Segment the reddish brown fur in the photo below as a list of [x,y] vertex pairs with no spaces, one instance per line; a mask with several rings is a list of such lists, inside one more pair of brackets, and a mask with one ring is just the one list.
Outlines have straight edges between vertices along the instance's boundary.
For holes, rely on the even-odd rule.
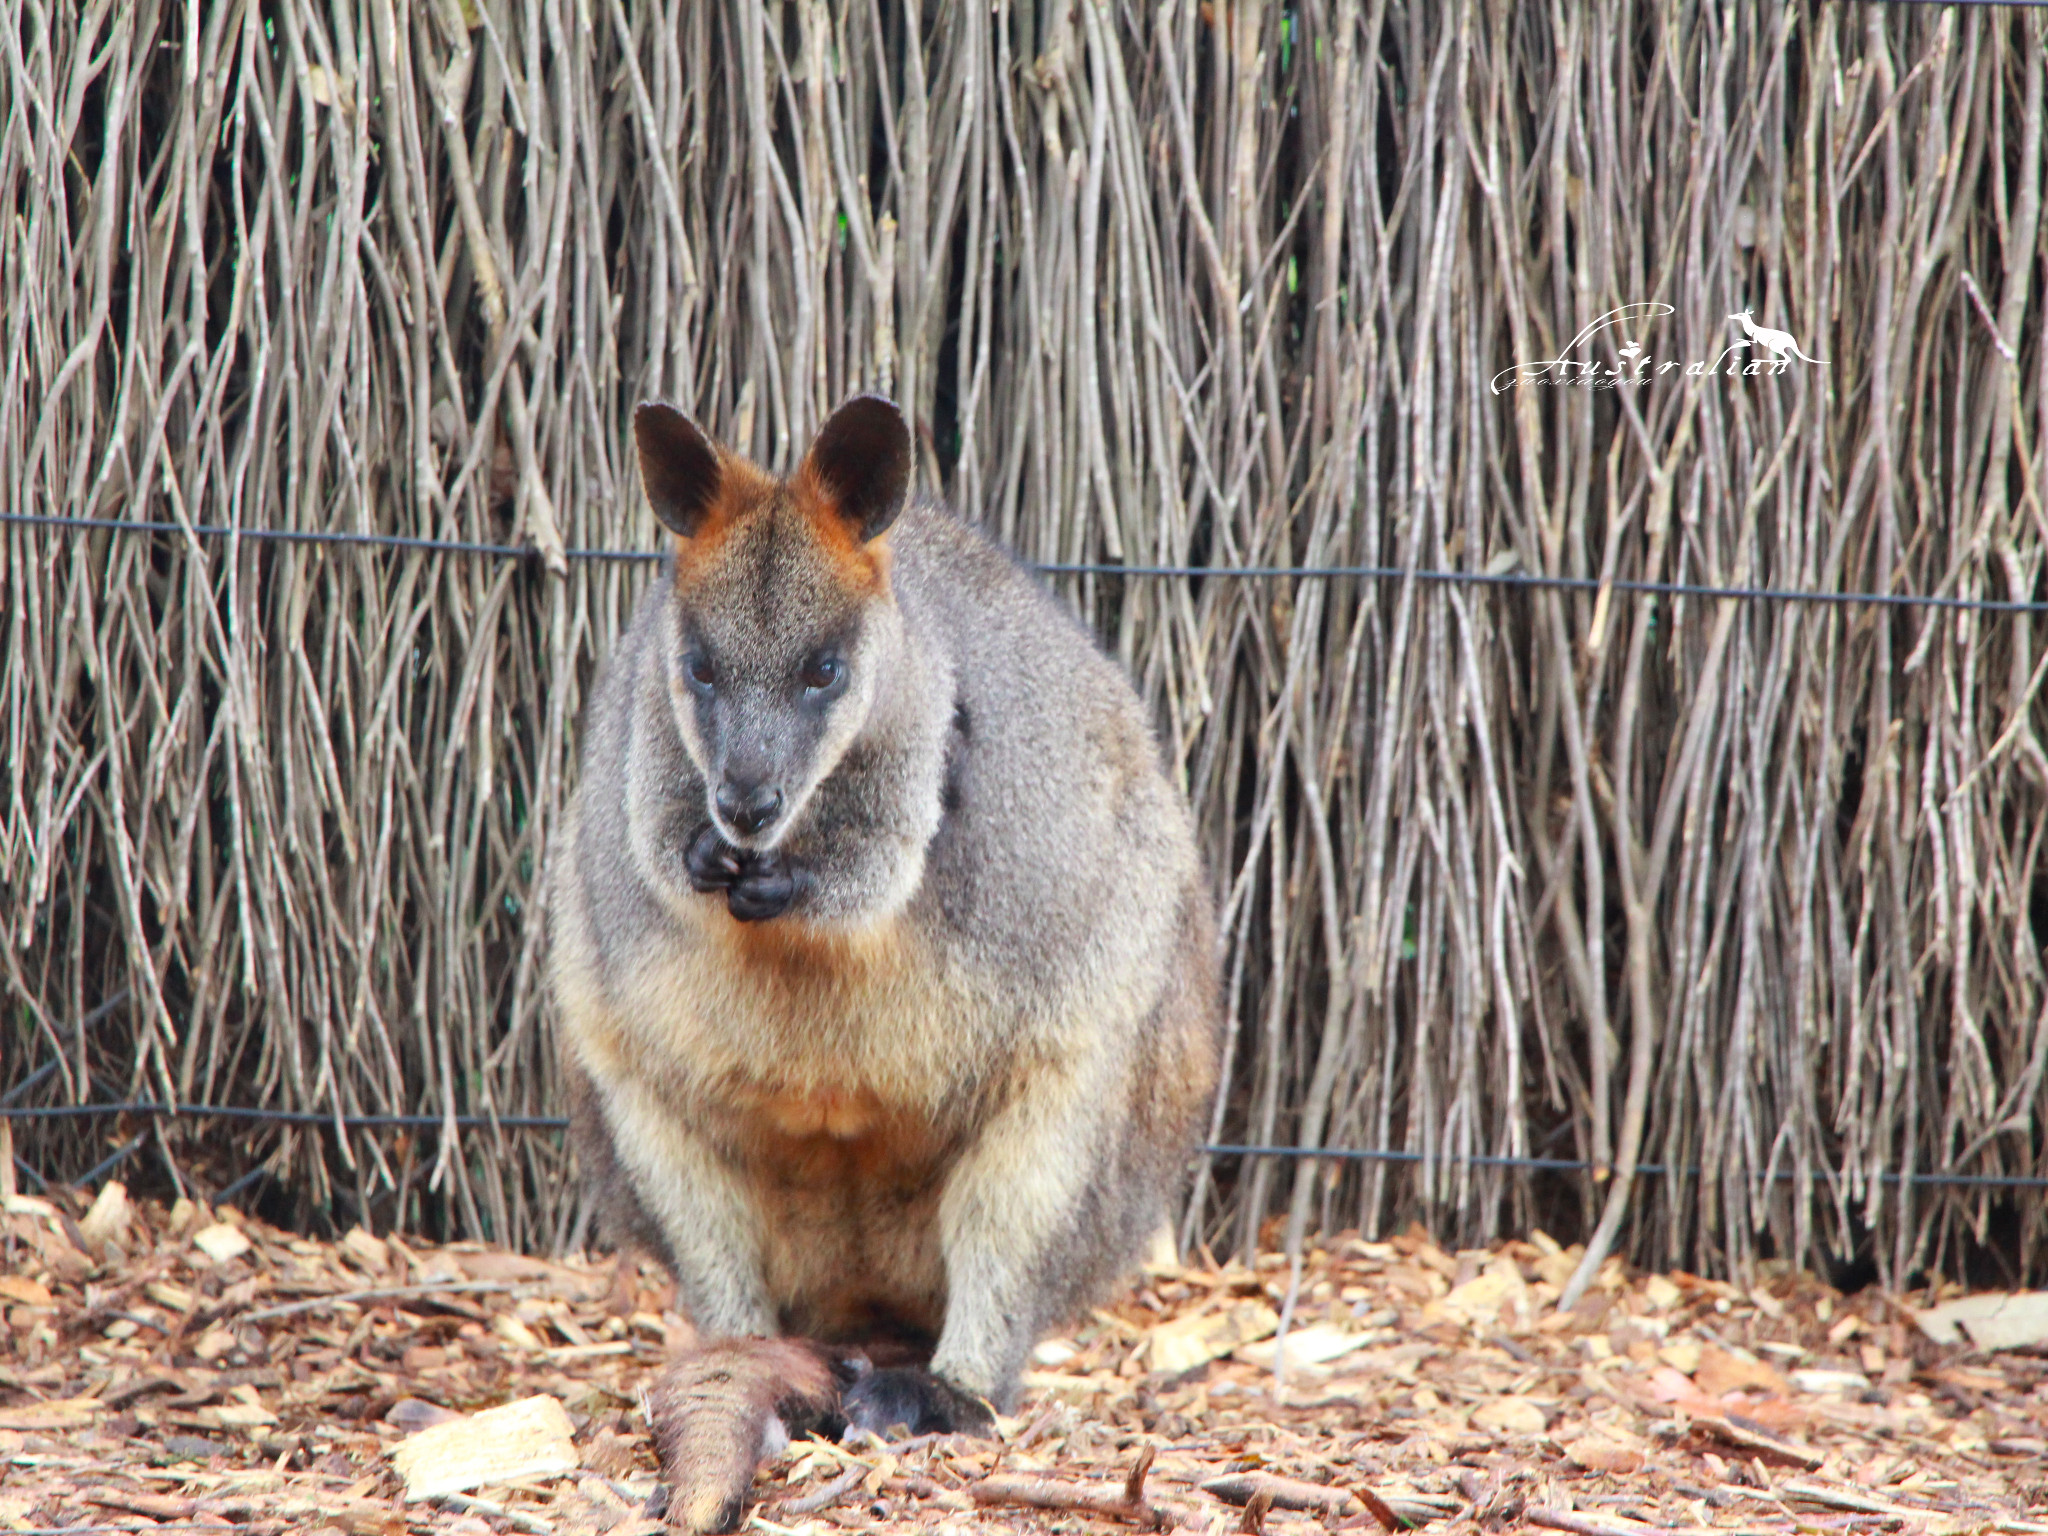
[[[712,913],[712,924],[721,938],[738,950],[741,964],[775,971],[787,984],[800,984],[807,980],[843,976],[849,968],[867,969],[874,964],[868,952],[878,947],[875,937],[865,935],[858,941],[842,933],[792,920],[774,923],[739,923],[723,911]],[[885,961],[895,960],[894,943],[883,944]]]
[[721,451],[719,458],[719,488],[694,536],[674,538],[676,557],[674,579],[678,590],[687,590],[694,579],[706,568],[729,533],[749,516],[765,506],[777,492],[780,482],[744,458]]
[[871,1101],[827,1094],[805,1097],[791,1096],[761,1104],[748,1132],[742,1152],[754,1169],[771,1170],[779,1182],[806,1188],[874,1185],[890,1178],[913,1180],[930,1174],[948,1140],[918,1116],[884,1110]]
[[777,498],[784,495],[808,523],[830,567],[849,592],[863,598],[885,597],[889,590],[889,551],[886,533],[863,542],[854,524],[841,514],[838,501],[807,466],[788,480],[779,480],[741,456],[721,452],[719,489],[694,537],[675,536],[677,555],[674,578],[678,591],[686,591],[708,569],[727,536],[746,519],[770,511]]
[[879,596],[888,592],[889,556],[887,533],[863,542],[855,525],[841,514],[838,500],[817,478],[807,463],[788,483],[794,503],[820,537],[821,548],[831,560],[838,576],[850,591],[866,596]]
[[674,1491],[671,1516],[692,1533],[734,1529],[752,1480],[770,1417],[779,1417],[791,1435],[804,1434],[836,1414],[840,1391],[824,1355],[812,1345],[784,1339],[723,1339],[679,1354],[648,1394],[648,1415],[666,1480]]

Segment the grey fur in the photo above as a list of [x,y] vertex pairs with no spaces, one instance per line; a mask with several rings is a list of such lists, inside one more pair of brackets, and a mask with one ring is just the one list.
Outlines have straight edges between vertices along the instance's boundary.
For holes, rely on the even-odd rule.
[[[781,483],[728,458],[716,547],[679,540],[673,575],[655,584],[604,670],[585,719],[581,780],[551,867],[552,975],[564,1015],[578,1148],[616,1236],[643,1240],[671,1264],[697,1328],[708,1334],[797,1333],[826,1340],[892,1334],[934,1345],[933,1371],[1008,1408],[1032,1342],[1123,1274],[1164,1219],[1215,1079],[1219,1024],[1211,911],[1189,820],[1129,683],[1066,613],[1004,554],[938,504],[913,500],[881,544],[821,537],[803,474]],[[736,749],[784,789],[788,811],[748,847],[775,848],[808,875],[787,915],[744,926],[688,882],[682,855]],[[842,640],[851,675],[822,714],[789,681],[826,640]],[[707,701],[682,670],[694,637],[711,637],[723,699]],[[881,554],[886,577],[874,596],[847,585],[848,560]]]

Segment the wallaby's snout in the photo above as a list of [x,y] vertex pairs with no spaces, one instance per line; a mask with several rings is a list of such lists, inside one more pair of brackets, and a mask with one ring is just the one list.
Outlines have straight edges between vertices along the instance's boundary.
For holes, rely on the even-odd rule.
[[741,834],[751,837],[768,830],[780,816],[783,806],[783,795],[779,786],[756,779],[727,776],[716,790],[715,803],[719,816]]

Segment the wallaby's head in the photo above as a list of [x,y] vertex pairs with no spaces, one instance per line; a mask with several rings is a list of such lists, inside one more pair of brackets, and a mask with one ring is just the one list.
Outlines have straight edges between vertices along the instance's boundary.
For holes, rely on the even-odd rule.
[[676,536],[674,625],[665,654],[671,705],[683,742],[705,780],[716,825],[727,840],[740,848],[772,849],[800,817],[812,793],[858,736],[904,632],[890,589],[886,531],[904,504],[911,466],[911,439],[902,415],[888,400],[863,395],[842,406],[822,427],[797,472],[784,481],[717,447],[686,417],[666,404],[642,404],[633,421],[643,483],[655,516]]
[[1753,324],[1753,310],[1746,309],[1728,316],[1729,319],[1747,324]]

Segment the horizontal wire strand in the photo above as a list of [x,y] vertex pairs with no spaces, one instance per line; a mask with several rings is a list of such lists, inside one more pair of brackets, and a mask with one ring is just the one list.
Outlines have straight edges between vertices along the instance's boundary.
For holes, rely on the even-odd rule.
[[[1918,608],[2048,616],[2048,600],[1968,598],[1928,594],[1860,591],[1829,592],[1797,589],[1553,575],[1510,571],[1469,571],[1360,565],[1219,567],[1182,565],[1023,561],[1040,574],[1189,579],[1354,579],[1598,592],[1603,589],[1655,596],[1822,605]],[[541,561],[541,551],[535,546],[440,540],[412,536],[333,531],[277,529],[102,519],[46,514],[0,513],[0,524],[73,529],[89,533],[149,534],[316,545],[356,546],[405,551]],[[667,558],[662,550],[571,548],[563,552],[570,561],[653,563]]]
[[[100,1104],[0,1107],[0,1119],[102,1118],[130,1114],[167,1118],[218,1118],[352,1130],[448,1128],[559,1131],[568,1128],[567,1116],[386,1114],[350,1115],[238,1105],[169,1104],[152,1100]],[[1203,1155],[1379,1162],[1401,1164],[1433,1163],[1448,1167],[1484,1167],[1543,1172],[1611,1172],[1616,1165],[1569,1159],[1483,1154],[1455,1155],[1372,1148],[1310,1148],[1216,1142],[1198,1148]],[[1978,1175],[1945,1172],[1911,1173],[1884,1171],[1878,1175],[1881,1183],[2009,1189],[2048,1189],[2048,1176]],[[1662,1164],[1641,1163],[1633,1171],[1640,1176],[1698,1178],[1706,1171],[1695,1166],[1676,1170]],[[1794,1170],[1779,1170],[1773,1179],[1790,1183],[1801,1176]]]

